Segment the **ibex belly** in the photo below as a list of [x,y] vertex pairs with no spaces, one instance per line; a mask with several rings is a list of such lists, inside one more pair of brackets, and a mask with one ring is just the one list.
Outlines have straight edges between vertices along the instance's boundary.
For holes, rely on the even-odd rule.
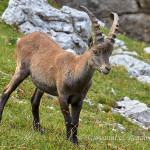
[[34,83],[36,87],[37,87],[44,92],[45,92],[54,96],[58,96],[57,88],[55,82],[54,84],[54,80],[49,80],[42,77],[44,76],[39,76],[39,74],[37,75],[32,74],[31,77],[32,82]]

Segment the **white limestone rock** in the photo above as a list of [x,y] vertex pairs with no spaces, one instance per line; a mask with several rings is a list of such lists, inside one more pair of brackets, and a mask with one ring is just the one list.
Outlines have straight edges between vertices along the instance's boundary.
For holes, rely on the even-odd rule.
[[103,105],[99,103],[98,104],[98,110],[101,111],[102,111]]
[[150,47],[146,47],[145,49],[144,47],[144,51],[149,54],[150,54]]
[[59,43],[61,47],[62,47],[66,50],[67,49],[73,49],[77,54],[81,54],[86,50],[88,49],[87,41],[91,36],[92,35],[91,30],[91,23],[89,18],[87,14],[83,12],[64,6],[59,10],[54,8],[48,4],[47,0],[10,0],[8,6],[8,7],[5,11],[2,16],[2,18],[7,24],[14,25],[14,24],[18,25],[19,31],[25,33],[23,34],[28,34],[37,31],[45,32],[51,35],[53,39]]
[[118,108],[115,108],[112,112],[119,113],[127,118],[128,120],[133,122],[142,127],[146,129],[150,126],[150,108],[148,108],[146,104],[142,103],[137,100],[132,100],[128,97],[124,97],[124,99],[116,103],[118,104]]
[[150,83],[150,66],[149,64],[135,58],[131,56],[126,55],[122,55],[118,54],[119,55],[111,56],[110,58],[110,62],[112,65],[119,66],[123,66],[127,69],[130,76],[131,77],[137,77],[138,80],[145,83],[146,81],[146,83]]
[[121,124],[117,123],[113,123],[112,126],[117,127],[122,131],[126,131],[126,128]]
[[114,52],[111,54],[117,54],[130,55],[138,56],[137,52],[133,51],[133,52],[128,51],[124,51],[120,48],[117,49],[112,51]]
[[77,55],[76,52],[70,49],[68,49],[65,51],[75,54],[73,55]]
[[55,110],[55,108],[51,106],[48,106],[46,107],[52,110]]
[[100,26],[105,27],[105,23],[100,20],[97,19],[98,23]]
[[90,105],[95,105],[91,102],[91,98],[90,100],[87,96],[84,100],[84,102],[86,102]]
[[125,44],[124,41],[120,40],[116,38],[115,40],[114,47],[118,47],[122,49],[128,50],[128,49]]
[[150,85],[150,76],[140,76],[136,78],[141,82],[145,83],[149,83]]
[[112,88],[111,87],[111,92],[115,95],[117,95],[114,89]]

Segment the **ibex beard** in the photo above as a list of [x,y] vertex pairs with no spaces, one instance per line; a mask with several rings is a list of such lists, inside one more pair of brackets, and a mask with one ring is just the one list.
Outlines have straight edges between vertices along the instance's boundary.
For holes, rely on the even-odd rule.
[[[35,32],[31,34],[27,35],[19,40],[17,44],[16,55],[17,53],[17,66],[13,77],[10,83],[5,88],[2,94],[0,105],[0,122],[1,120],[4,107],[10,95],[18,86],[22,81],[30,75],[32,80],[36,87],[35,91],[31,99],[33,119],[33,128],[38,131],[43,132],[43,130],[40,124],[39,113],[39,109],[40,101],[44,92],[59,97],[60,106],[62,113],[64,117],[66,128],[66,133],[67,139],[70,139],[73,143],[78,144],[77,136],[77,132],[79,121],[79,115],[82,107],[83,101],[89,89],[92,84],[92,77],[95,70],[99,71],[105,75],[109,74],[111,69],[109,62],[109,58],[113,50],[114,40],[116,36],[115,33],[118,27],[118,21],[119,19],[117,14],[113,12],[114,18],[113,24],[109,33],[105,41],[100,27],[96,19],[92,13],[86,8],[82,6],[81,8],[87,13],[90,18],[93,27],[94,37],[89,44],[90,49],[86,51],[83,55],[79,56],[66,51],[59,46],[48,34],[41,32]],[[71,105],[71,114],[69,109],[69,105]]]

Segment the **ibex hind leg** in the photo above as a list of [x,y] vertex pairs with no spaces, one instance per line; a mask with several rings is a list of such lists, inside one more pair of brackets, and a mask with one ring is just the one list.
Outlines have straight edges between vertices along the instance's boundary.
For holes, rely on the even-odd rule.
[[29,74],[29,70],[26,64],[23,63],[21,64],[22,63],[18,64],[16,69],[15,72],[15,73],[12,78],[11,82],[7,85],[2,94],[0,104],[0,122],[1,122],[3,110],[6,103],[9,98],[10,95],[18,86]]
[[36,130],[40,131],[42,133],[44,131],[40,124],[39,113],[39,109],[40,101],[42,97],[44,92],[37,88],[36,89],[31,99],[32,109],[33,119],[34,117],[33,124],[33,129]]

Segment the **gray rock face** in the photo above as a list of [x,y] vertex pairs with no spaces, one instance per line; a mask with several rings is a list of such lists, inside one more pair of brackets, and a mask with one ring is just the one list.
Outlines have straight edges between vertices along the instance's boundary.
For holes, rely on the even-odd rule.
[[134,38],[138,40],[145,41],[149,43],[150,43],[150,0],[73,0],[69,2],[68,0],[58,0],[61,1],[61,5],[65,5],[73,7],[78,9],[79,7],[79,5],[83,5],[90,9],[96,16],[99,19],[105,22],[105,24],[109,27],[111,26],[112,22],[110,16],[110,12],[117,12],[119,15],[120,21],[119,25],[120,23],[119,31],[122,33],[124,33],[130,37]]
[[146,42],[150,43],[150,16],[149,14],[139,13],[137,14],[139,15],[135,14],[123,14],[120,19],[120,28],[121,30],[119,31],[123,30],[123,32],[127,33],[128,36],[135,38],[138,40],[142,40]]
[[112,65],[119,66],[123,66],[127,69],[130,76],[131,77],[136,77],[139,81],[144,82],[150,83],[150,65],[146,63],[131,56],[127,55],[123,55],[117,54],[119,55],[111,56],[110,58],[110,62]]
[[118,108],[117,108],[113,110],[115,113],[119,113],[124,116],[129,120],[133,122],[146,129],[150,126],[150,108],[148,108],[146,104],[142,103],[137,100],[130,100],[130,98],[128,97],[124,97],[124,99],[116,103],[118,103]]
[[142,12],[149,13],[150,13],[150,1],[148,0],[136,0],[138,5]]
[[126,1],[120,0],[94,0],[90,1],[90,0],[88,2],[88,6],[90,6],[91,4],[91,6],[95,5],[96,6],[97,4],[97,9],[95,10],[98,16],[98,14],[101,14],[102,19],[104,17],[110,17],[110,13],[113,12],[117,12],[119,14],[123,14],[127,12],[129,12],[134,13],[138,11],[138,6],[136,5],[136,1],[134,0],[124,0]]
[[81,54],[82,53],[86,50],[88,49],[87,41],[91,36],[91,25],[90,20],[87,14],[85,13],[65,6],[60,10],[54,8],[47,3],[47,0],[10,0],[9,3],[8,7],[5,11],[2,16],[2,19],[4,19],[6,23],[11,25],[16,24],[18,25],[19,31],[24,33],[27,34],[31,33],[35,31],[40,31],[45,32],[50,34],[54,40],[58,42],[65,50],[69,49],[73,49],[77,54]]

